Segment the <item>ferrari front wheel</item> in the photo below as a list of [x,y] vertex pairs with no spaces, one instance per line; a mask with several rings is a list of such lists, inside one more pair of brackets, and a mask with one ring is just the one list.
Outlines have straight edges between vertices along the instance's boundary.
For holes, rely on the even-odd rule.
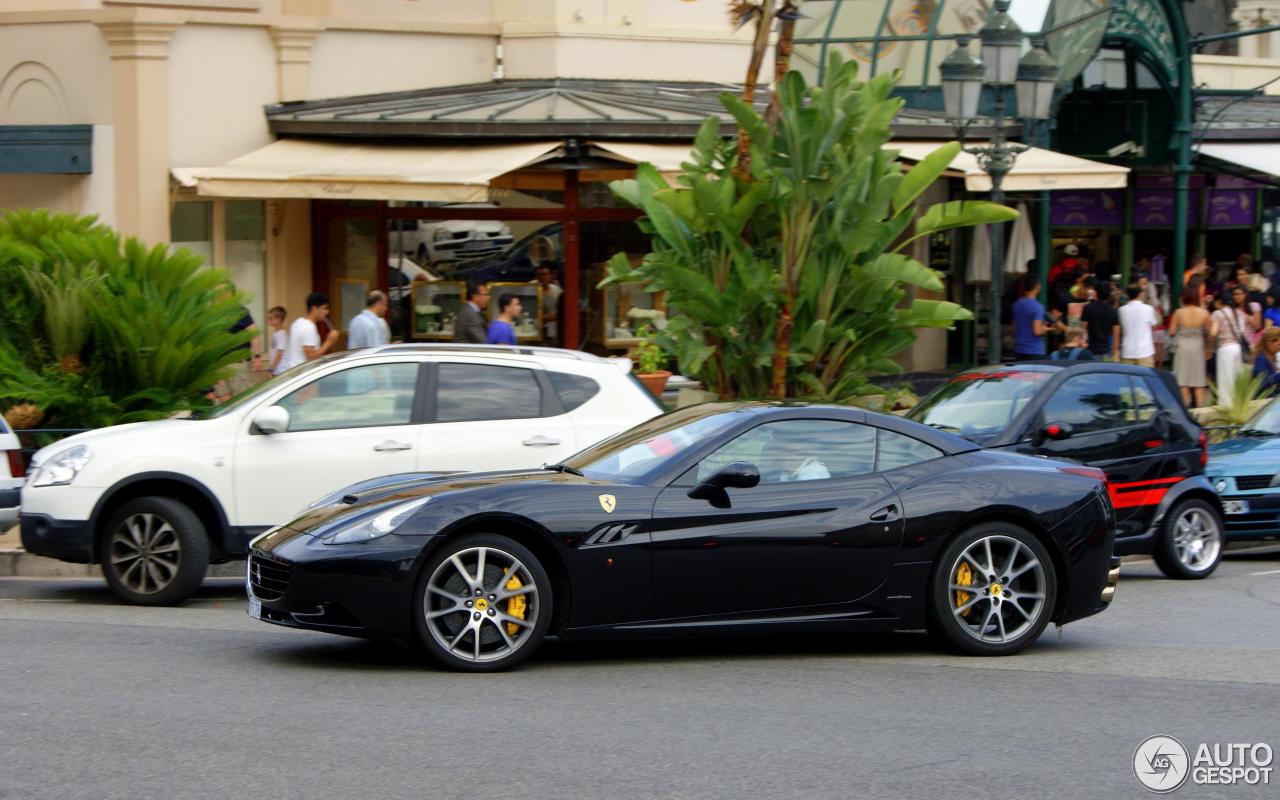
[[964,652],[976,655],[1009,655],[1021,651],[1036,640],[1050,621],[1056,601],[1056,575],[1053,563],[1043,544],[1031,533],[1017,526],[1001,522],[982,524],[969,529],[954,538],[944,549],[935,565],[929,601],[931,630],[948,644]]
[[416,594],[414,617],[419,640],[433,658],[450,669],[469,672],[493,672],[508,669],[527,659],[541,643],[550,624],[551,590],[548,575],[532,551],[508,537],[491,534],[468,534],[445,543],[426,564]]

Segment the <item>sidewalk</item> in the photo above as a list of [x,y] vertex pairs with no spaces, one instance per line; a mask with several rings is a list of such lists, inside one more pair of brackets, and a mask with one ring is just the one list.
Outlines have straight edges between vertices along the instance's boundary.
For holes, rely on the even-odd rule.
[[[29,554],[22,548],[19,530],[16,526],[0,534],[0,577],[67,578],[102,578],[100,566],[95,564],[75,564]],[[228,578],[226,577],[243,578],[245,571],[244,562],[239,560],[223,564],[209,566],[205,577]]]

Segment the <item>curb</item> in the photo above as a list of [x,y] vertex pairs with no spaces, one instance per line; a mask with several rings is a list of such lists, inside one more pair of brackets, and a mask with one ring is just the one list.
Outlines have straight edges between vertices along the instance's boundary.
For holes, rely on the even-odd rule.
[[[33,555],[20,548],[0,549],[0,578],[11,577],[52,578],[102,578],[101,567],[95,564],[80,564],[65,562],[55,559]],[[220,564],[209,565],[205,578],[243,578],[245,573],[244,560],[238,560]]]

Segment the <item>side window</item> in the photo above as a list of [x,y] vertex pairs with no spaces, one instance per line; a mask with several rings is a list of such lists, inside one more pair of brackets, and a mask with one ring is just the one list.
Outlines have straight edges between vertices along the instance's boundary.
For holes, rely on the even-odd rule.
[[531,370],[515,367],[458,363],[441,363],[438,368],[436,421],[443,422],[533,418],[541,415],[541,387]]
[[1133,415],[1136,422],[1150,422],[1159,409],[1158,403],[1150,388],[1144,380],[1139,378],[1130,378],[1133,388],[1132,393]]
[[1131,391],[1128,375],[1096,373],[1071,377],[1053,394],[1044,407],[1043,416],[1046,423],[1057,422],[1071,425],[1077,434],[1092,432],[1132,424],[1132,408],[1129,402]]
[[934,459],[943,455],[940,450],[911,437],[892,431],[880,429],[878,433],[877,461],[876,470],[882,472]]
[[546,374],[558,396],[565,411],[569,412],[579,407],[599,393],[600,387],[596,381],[587,377],[547,370]]
[[760,425],[742,434],[702,460],[697,467],[696,480],[704,479],[726,464],[736,461],[752,463],[759,469],[762,485],[801,481],[846,478],[874,472],[876,429],[865,425],[831,420],[785,420]]
[[276,403],[290,412],[289,432],[410,424],[411,422],[419,368],[417,364],[400,363],[361,366],[324,376],[294,391]]

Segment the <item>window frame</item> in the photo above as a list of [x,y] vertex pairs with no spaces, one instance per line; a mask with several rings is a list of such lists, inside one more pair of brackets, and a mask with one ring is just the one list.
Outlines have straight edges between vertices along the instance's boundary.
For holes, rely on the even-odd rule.
[[[1134,393],[1132,380],[1142,378],[1127,372],[1115,372],[1099,370],[1072,373],[1066,376],[1055,386],[1045,390],[1046,396],[1037,414],[1040,425],[1031,428],[1041,427],[1056,421],[1047,415],[1048,406],[1068,383],[1076,378],[1095,377],[1111,377],[1125,382],[1128,387],[1128,405],[1125,413],[1134,413],[1135,421],[1096,429],[1082,431],[1076,430],[1072,436],[1073,440],[1080,437],[1126,430],[1148,425],[1150,421],[1144,422],[1136,421],[1136,416],[1137,406],[1133,403]],[[1157,409],[1162,408],[1157,399]],[[1151,392],[1149,385],[1146,389]]]
[[[553,386],[541,367],[533,364],[460,359],[453,357],[444,357],[427,362],[425,377],[426,394],[424,405],[424,424],[459,424],[513,420],[531,420],[559,416],[566,413]],[[439,420],[440,367],[448,364],[481,367],[524,370],[531,373],[539,388],[541,396],[538,413],[525,417],[515,417],[497,416],[478,419],[452,420]]]

